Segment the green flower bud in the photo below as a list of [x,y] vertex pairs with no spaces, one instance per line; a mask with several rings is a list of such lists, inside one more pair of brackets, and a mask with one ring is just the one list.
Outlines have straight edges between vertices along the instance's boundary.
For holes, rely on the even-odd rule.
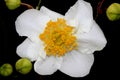
[[5,63],[7,64],[3,64],[0,68],[0,75],[4,76],[7,77],[5,76],[10,76],[12,74],[13,70],[13,68],[11,64]]
[[20,59],[16,62],[15,67],[18,72],[22,74],[26,74],[30,72],[32,68],[32,63],[30,62],[31,61],[26,58],[21,58],[23,59]]
[[109,20],[114,21],[120,19],[120,4],[116,3],[112,3],[107,9],[106,13]]
[[6,6],[9,8],[7,9],[13,10],[19,7],[21,3],[21,0],[5,0]]

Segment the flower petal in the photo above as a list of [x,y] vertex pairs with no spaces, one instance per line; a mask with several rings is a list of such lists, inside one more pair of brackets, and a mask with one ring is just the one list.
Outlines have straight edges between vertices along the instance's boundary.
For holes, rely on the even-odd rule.
[[40,45],[38,45],[34,43],[29,39],[27,38],[24,42],[17,47],[17,53],[20,57],[24,57],[28,58],[32,61],[37,60],[38,57],[45,58],[46,54],[42,46],[43,45],[38,44]]
[[102,50],[105,46],[107,42],[103,33],[99,27],[94,20],[92,27],[93,26],[91,30],[87,33],[80,34],[78,31],[76,34],[76,36],[78,40],[79,44],[78,48],[79,46],[79,49],[78,50],[83,53],[87,53],[88,54],[92,53],[97,50]]
[[46,25],[46,23],[51,19],[49,17],[44,15],[44,14],[37,10],[33,9],[28,9],[30,10],[27,10],[24,12],[19,16],[18,17],[16,21],[15,20],[16,29],[19,35],[22,36],[26,36],[30,38],[32,40],[37,42],[40,40],[38,38],[40,33],[42,33]]
[[51,19],[56,21],[58,17],[59,18],[63,18],[63,15],[60,14],[49,9],[44,6],[42,6],[40,10],[40,12],[45,14],[51,18]]
[[78,52],[74,50],[74,51],[71,52],[65,55],[63,59],[63,64],[61,66],[60,71],[61,71],[66,74],[72,77],[82,77],[87,75],[90,71],[92,65],[94,61],[94,57],[93,54],[84,54],[78,53]]
[[35,72],[36,72],[41,75],[50,75],[57,71],[57,70],[59,67],[57,63],[56,62],[56,58],[52,56],[50,57],[46,57],[46,59],[41,59],[43,60],[39,59],[35,62],[34,67]]
[[78,0],[68,11],[65,15],[65,17],[67,21],[67,23],[73,25],[71,26],[81,27],[78,29],[82,32],[89,32],[89,31],[91,28],[92,23],[93,19],[93,14],[91,5],[89,3],[82,0]]

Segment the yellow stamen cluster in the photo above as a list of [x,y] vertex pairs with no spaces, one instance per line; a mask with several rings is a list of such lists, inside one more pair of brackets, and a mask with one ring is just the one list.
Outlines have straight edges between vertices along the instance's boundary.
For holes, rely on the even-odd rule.
[[51,55],[55,56],[59,56],[59,57],[64,55],[66,53],[74,49],[76,49],[77,45],[76,37],[74,36],[72,32],[73,32],[73,27],[68,25],[67,25],[65,20],[61,18],[60,18],[55,22],[51,21],[51,20],[48,22],[46,27],[45,28],[44,32],[39,36],[41,40],[45,43],[45,48],[44,48],[46,52],[47,57],[48,56],[53,56]]

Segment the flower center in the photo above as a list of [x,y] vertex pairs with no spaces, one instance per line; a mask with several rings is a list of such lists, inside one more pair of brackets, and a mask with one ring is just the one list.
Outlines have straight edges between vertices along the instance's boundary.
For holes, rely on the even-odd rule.
[[40,34],[39,38],[44,42],[45,46],[44,50],[46,51],[46,55],[49,56],[57,56],[59,57],[64,55],[68,52],[74,49],[76,49],[77,45],[76,37],[74,36],[72,32],[73,32],[74,27],[66,24],[66,20],[65,20],[61,18],[60,18],[58,19],[56,20],[58,21],[54,21],[56,22],[50,20],[47,24],[47,26],[45,28],[44,32],[41,34]]

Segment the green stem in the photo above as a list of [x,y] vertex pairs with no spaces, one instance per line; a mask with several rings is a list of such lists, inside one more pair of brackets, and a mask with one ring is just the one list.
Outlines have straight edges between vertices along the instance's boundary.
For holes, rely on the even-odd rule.
[[41,9],[40,8],[41,0],[39,0],[39,2],[37,6],[36,7],[37,10]]

